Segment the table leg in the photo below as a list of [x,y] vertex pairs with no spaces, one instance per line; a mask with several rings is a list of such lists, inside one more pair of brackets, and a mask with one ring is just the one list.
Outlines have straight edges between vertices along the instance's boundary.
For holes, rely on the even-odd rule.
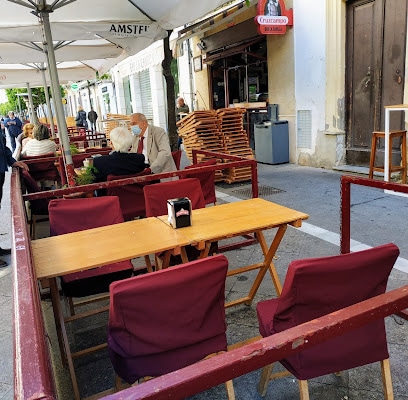
[[68,364],[69,369],[74,393],[74,399],[80,399],[79,389],[77,382],[72,358],[67,335],[65,327],[65,324],[59,291],[56,278],[50,278],[50,289],[53,308],[58,340],[59,344],[61,357],[63,365]]
[[199,257],[200,259],[208,257],[211,245],[212,242],[206,242],[204,249],[203,248],[200,252],[200,256]]
[[64,346],[61,332],[62,332],[61,322],[60,321],[59,316],[62,313],[60,300],[59,297],[59,292],[56,278],[50,278],[49,281],[51,298],[56,329],[59,346],[60,350],[61,358],[63,365],[67,365],[67,360]]
[[282,286],[274,264],[273,259],[287,229],[287,224],[279,227],[277,232],[269,248],[268,248],[262,231],[256,233],[262,249],[265,259],[264,258],[265,274],[266,272],[266,268],[268,268],[277,293],[279,296],[282,291]]
[[386,108],[385,111],[385,139],[384,160],[384,181],[389,181],[390,179],[389,168],[391,160],[390,157],[391,150],[393,150],[389,148],[392,147],[389,142],[390,128],[390,110]]
[[255,232],[263,252],[264,256],[264,261],[260,263],[227,272],[227,276],[235,275],[240,273],[247,272],[254,269],[259,269],[258,273],[247,296],[230,302],[226,303],[224,307],[228,308],[243,303],[247,305],[251,304],[268,269],[269,269],[277,294],[280,295],[282,290],[282,286],[279,279],[275,266],[272,260],[279,246],[287,228],[287,223],[279,227],[271,244],[268,248],[262,231]]
[[275,266],[273,262],[273,258],[276,252],[287,229],[287,225],[286,224],[279,227],[277,232],[269,248],[267,247],[265,239],[262,231],[256,232],[259,241],[265,258],[256,278],[250,290],[249,295],[250,300],[249,304],[252,302],[262,281],[267,270],[269,269],[277,294],[280,295],[282,291],[282,286],[277,273]]

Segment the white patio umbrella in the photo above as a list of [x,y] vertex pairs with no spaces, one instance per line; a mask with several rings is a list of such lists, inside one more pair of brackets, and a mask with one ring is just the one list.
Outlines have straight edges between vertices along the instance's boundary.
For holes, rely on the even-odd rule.
[[[37,64],[0,64],[0,88],[17,88],[24,87],[26,82],[29,82],[31,87],[43,87],[44,83],[42,71],[47,69],[39,63]],[[76,64],[73,67],[72,63],[65,62],[58,65],[58,73],[60,85],[78,81],[95,79],[95,69],[89,66]]]
[[[59,79],[56,57],[54,49],[54,41],[60,41],[69,42],[72,46],[72,41],[79,40],[91,41],[101,39],[120,47],[126,54],[133,55],[155,41],[167,37],[168,31],[193,21],[201,17],[225,3],[225,0],[114,0],[53,0],[50,4],[45,0],[9,0],[2,3],[0,25],[0,41],[7,43],[15,42],[42,43],[46,52],[51,81],[51,86],[56,106],[58,127],[68,166],[69,182],[73,182],[72,158],[69,149],[68,136],[64,134],[66,130],[66,124],[63,118],[62,100],[59,90]],[[27,13],[18,5],[27,8]]]

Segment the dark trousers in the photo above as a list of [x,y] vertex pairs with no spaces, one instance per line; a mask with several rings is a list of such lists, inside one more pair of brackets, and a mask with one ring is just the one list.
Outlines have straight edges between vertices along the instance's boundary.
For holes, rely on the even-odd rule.
[[1,203],[3,191],[3,187],[5,180],[5,172],[0,172],[0,206],[1,208]]
[[16,148],[16,137],[9,133],[10,142],[12,149],[12,151],[13,153]]

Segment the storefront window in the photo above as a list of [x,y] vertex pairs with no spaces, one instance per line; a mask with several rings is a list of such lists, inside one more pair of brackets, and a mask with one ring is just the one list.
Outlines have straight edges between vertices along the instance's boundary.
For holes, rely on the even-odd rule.
[[206,59],[211,67],[211,76],[213,108],[216,109],[230,106],[234,103],[255,102],[265,102],[268,97],[268,78],[266,40],[265,38],[259,38],[259,40],[253,40],[249,45],[241,44],[229,47],[231,48],[214,51],[207,55]]

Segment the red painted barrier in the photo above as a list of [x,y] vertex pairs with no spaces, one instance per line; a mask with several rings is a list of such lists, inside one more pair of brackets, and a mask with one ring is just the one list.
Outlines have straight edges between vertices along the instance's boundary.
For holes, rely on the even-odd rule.
[[[341,192],[340,215],[340,253],[350,253],[351,227],[351,184],[376,188],[384,190],[390,190],[395,192],[408,194],[408,185],[377,180],[353,176],[342,176],[341,181]],[[397,314],[408,321],[408,310],[400,310]]]
[[13,275],[14,291],[13,295],[14,319],[14,351],[15,399],[56,399],[54,384],[51,368],[50,356],[48,350],[47,340],[41,308],[39,292],[32,262],[30,242],[24,206],[21,195],[20,177],[17,171],[13,169],[11,184],[12,235],[14,245],[12,252],[14,268]]
[[[159,399],[182,398],[197,393],[226,381],[267,365],[284,357],[374,320],[393,314],[408,307],[408,285],[377,297],[306,323],[276,335],[261,339],[177,371],[103,398],[112,400],[127,399]],[[41,309],[40,301],[32,259],[19,176],[14,168],[12,176],[11,205],[12,203],[14,278],[14,315],[15,399],[56,399],[54,384]],[[350,183],[360,183],[361,178],[345,177],[342,181],[342,251],[348,249],[345,241],[350,239],[349,225],[346,218],[350,218]],[[408,193],[408,186],[401,190],[401,185],[388,184],[386,188]],[[381,182],[363,180],[364,185],[382,188]],[[348,210],[343,209],[348,205]]]

